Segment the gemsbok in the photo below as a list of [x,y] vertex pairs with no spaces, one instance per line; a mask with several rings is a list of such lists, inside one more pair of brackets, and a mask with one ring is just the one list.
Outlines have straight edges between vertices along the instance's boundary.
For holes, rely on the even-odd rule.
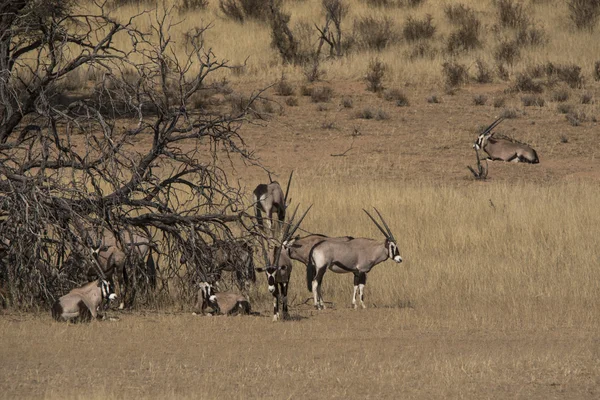
[[[286,251],[283,251],[282,246],[276,246],[273,250],[272,257],[269,256],[261,240],[261,245],[265,264],[264,268],[255,269],[260,272],[265,272],[269,291],[273,297],[273,321],[280,320],[280,314],[279,310],[281,302],[282,308],[283,319],[288,319],[288,304],[287,297],[292,270],[292,263]],[[297,206],[292,216],[285,226],[283,236],[282,242],[286,242],[296,231],[312,206],[310,206],[304,213],[297,223],[292,226],[298,208]]]
[[[152,246],[150,240],[145,237],[134,233],[126,232],[122,234],[122,242],[125,249],[122,249],[119,242],[111,231],[104,229],[97,237],[96,243],[94,247],[89,231],[86,239],[88,246],[92,246],[92,253],[106,276],[110,279],[114,279],[117,295],[120,300],[119,309],[123,309],[127,306],[131,306],[135,297],[135,286],[133,280],[136,276],[139,269],[139,265],[146,259],[144,276],[147,278],[147,283],[153,290],[156,286],[156,268],[152,254]],[[88,273],[90,277],[95,274],[95,270],[91,269]],[[128,296],[128,291],[132,292],[130,298]],[[130,264],[132,268],[128,271]]]
[[522,162],[534,164],[539,163],[539,159],[535,150],[530,146],[526,144],[515,142],[505,138],[493,138],[494,134],[492,131],[496,126],[504,120],[504,117],[500,117],[484,130],[478,137],[473,146],[476,150],[484,150],[488,155],[488,160],[496,161],[497,160],[511,162]]
[[358,293],[361,307],[366,308],[364,301],[364,288],[366,284],[367,274],[374,266],[390,258],[400,264],[403,260],[399,253],[397,242],[387,224],[377,209],[374,208],[385,227],[385,231],[367,211],[363,210],[375,224],[385,237],[384,242],[368,238],[355,238],[345,241],[333,241],[325,240],[315,245],[311,252],[309,266],[314,277],[312,281],[312,290],[315,307],[322,310],[324,306],[321,289],[322,280],[327,269],[337,273],[354,273],[354,290],[352,302],[353,307],[357,308],[356,298]]
[[231,292],[215,292],[213,285],[208,282],[200,282],[198,291],[196,304],[194,305],[195,313],[199,311],[204,315],[206,314],[206,310],[209,306],[213,310],[211,314],[219,315],[223,314],[228,315],[244,314],[246,315],[251,313],[251,307],[249,301],[242,295]]
[[[81,287],[73,289],[67,294],[59,298],[54,304],[52,308],[52,315],[55,320],[60,321],[89,322],[92,318],[99,319],[104,318],[98,312],[99,307],[104,300],[114,300],[116,297],[113,285],[100,270],[98,273],[103,276],[101,278],[86,284]],[[111,262],[112,254],[109,259]]]
[[280,185],[277,181],[272,181],[269,174],[269,178],[271,181],[269,184],[260,184],[253,190],[253,203],[257,222],[260,228],[264,230],[264,226],[262,213],[265,213],[269,230],[272,230],[273,224],[272,215],[277,212],[278,228],[280,229],[285,220],[288,197],[289,190],[293,174],[293,170],[289,178],[285,194],[284,194]]

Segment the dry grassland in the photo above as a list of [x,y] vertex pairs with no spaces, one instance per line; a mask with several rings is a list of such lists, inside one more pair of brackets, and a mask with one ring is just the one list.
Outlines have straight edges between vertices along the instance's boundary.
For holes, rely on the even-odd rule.
[[[365,292],[368,310],[351,310],[352,276],[326,273],[323,285],[327,311],[314,311],[306,289],[304,265],[295,263],[290,291],[291,321],[271,323],[271,301],[262,275],[250,293],[256,315],[245,317],[195,317],[189,313],[191,303],[175,310],[108,312],[118,320],[79,325],[57,324],[44,309],[39,315],[3,314],[0,318],[0,398],[450,398],[595,399],[600,397],[600,246],[600,165],[598,161],[598,84],[588,80],[584,89],[569,89],[570,103],[589,117],[580,127],[569,125],[548,92],[541,95],[549,102],[543,107],[523,107],[520,94],[506,91],[510,83],[465,86],[453,95],[443,94],[440,53],[432,59],[407,60],[410,45],[401,42],[378,53],[360,52],[322,64],[334,95],[321,105],[299,95],[302,75],[300,67],[283,66],[271,47],[267,25],[252,22],[240,24],[220,18],[214,1],[206,11],[193,12],[170,32],[175,37],[199,24],[214,21],[206,39],[218,55],[240,64],[249,56],[247,68],[243,75],[226,75],[236,92],[247,93],[286,74],[293,83],[298,106],[289,106],[271,90],[264,94],[281,109],[242,127],[240,132],[250,147],[284,181],[292,168],[296,171],[291,193],[293,204],[314,205],[302,226],[305,231],[339,235],[382,237],[361,209],[375,206],[383,213],[397,239],[404,263],[385,262],[371,270]],[[551,38],[545,47],[528,49],[513,69],[513,73],[539,62],[578,63],[588,79],[600,46],[592,33],[574,32],[568,25],[564,1],[537,1],[532,16]],[[535,146],[541,158],[539,166],[491,163],[488,182],[470,181],[465,165],[473,163],[472,144],[477,126],[490,122],[504,109],[515,110],[517,118],[504,121],[498,130]],[[432,14],[437,31],[434,45],[440,46],[451,29],[438,2],[428,1],[416,9],[373,9],[353,0],[347,21],[368,14],[388,15],[401,26],[407,16]],[[401,108],[366,90],[362,78],[371,59],[376,56],[389,65],[385,83],[403,88],[411,104]],[[320,0],[285,2],[293,23],[321,21]],[[224,164],[247,192],[266,178],[263,170]],[[456,58],[470,66],[479,57],[493,64],[492,51],[497,39],[488,34],[483,48]],[[465,1],[489,28],[497,21],[492,2]],[[379,121],[356,118],[365,107],[384,111],[389,117]],[[489,100],[484,106],[473,106],[474,95],[485,95]],[[129,6],[119,10],[120,15],[130,15],[140,9]],[[579,105],[579,98],[587,92],[595,101]],[[331,157],[349,148],[353,147],[344,157]],[[504,106],[494,107],[496,99],[505,99]],[[425,100],[434,93],[440,103]],[[151,136],[135,145],[147,146]],[[353,107],[342,105],[349,98]],[[214,108],[230,106],[224,102]]]

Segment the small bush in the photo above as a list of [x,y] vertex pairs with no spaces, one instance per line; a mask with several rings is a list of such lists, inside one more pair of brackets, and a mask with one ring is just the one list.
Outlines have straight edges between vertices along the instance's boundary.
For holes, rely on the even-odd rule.
[[496,108],[500,108],[504,107],[506,101],[504,97],[499,97],[494,99],[493,106]]
[[299,102],[297,97],[287,97],[285,101],[286,105],[290,106],[291,107],[295,107],[299,105]]
[[179,6],[178,7],[179,13],[184,13],[199,10],[204,10],[208,8],[209,2],[208,0],[182,0]]
[[496,4],[498,11],[499,20],[502,27],[515,28],[520,28],[527,27],[530,22],[526,12],[523,7],[522,3],[511,0],[497,0]]
[[247,19],[252,19],[262,21],[268,21],[271,16],[271,11],[269,7],[269,0],[219,0],[219,7],[223,14],[231,19],[239,22],[243,22]]
[[565,103],[561,103],[557,105],[557,108],[556,108],[559,113],[565,114],[572,113],[574,109],[573,105]]
[[476,19],[476,15],[473,9],[469,7],[462,4],[455,4],[453,5],[447,5],[444,9],[445,15],[449,22],[455,25],[464,25],[471,20]]
[[438,52],[435,47],[433,47],[430,43],[424,42],[419,42],[421,43],[416,43],[408,53],[408,57],[412,60],[420,58],[428,58],[432,59],[436,56]]
[[374,92],[379,92],[384,89],[382,80],[385,72],[385,65],[381,61],[377,60],[372,60],[369,65],[369,68],[366,75],[365,79],[367,82],[367,90]]
[[555,73],[559,80],[564,82],[568,84],[572,88],[580,88],[583,84],[583,77],[581,74],[581,67],[574,64],[569,65],[554,65]]
[[323,102],[329,102],[331,99],[333,95],[333,90],[331,87],[327,86],[320,86],[314,88],[311,94],[311,98],[312,102],[316,103]]
[[585,122],[587,118],[584,112],[570,112],[565,115],[565,116],[568,122],[573,126],[579,126],[584,122]]
[[496,68],[498,77],[502,80],[504,81],[508,81],[510,77],[509,72],[506,68],[503,63],[497,63],[497,67]]
[[595,81],[600,81],[600,61],[596,61],[594,64],[593,77]]
[[437,104],[441,102],[437,96],[438,95],[431,95],[426,98],[426,99],[428,103],[433,104]]
[[345,108],[353,108],[353,100],[349,97],[344,97],[342,100],[342,106]]
[[495,59],[500,63],[505,63],[511,66],[520,58],[520,50],[519,46],[516,42],[512,41],[502,41],[495,50],[494,55]]
[[600,16],[600,0],[569,0],[568,4],[569,12],[569,17],[576,27],[577,29],[593,31]]
[[581,95],[581,104],[591,104],[593,99],[592,95],[588,93],[585,93]]
[[480,35],[481,27],[481,22],[474,16],[462,22],[458,29],[451,33],[448,38],[446,44],[446,48],[449,53],[454,54],[464,51],[469,51],[481,47]]
[[364,108],[363,110],[359,111],[356,113],[356,117],[362,119],[367,119],[367,120],[376,118],[375,117],[375,111],[371,108]]
[[395,89],[390,89],[385,91],[383,94],[383,98],[388,101],[395,101],[397,106],[407,106],[409,105],[409,101],[406,95],[399,89],[393,88]]
[[482,94],[478,94],[480,95],[476,95],[473,97],[473,101],[474,105],[481,106],[486,104],[487,100],[487,96],[486,96]]
[[520,46],[529,46],[533,47],[542,46],[548,43],[548,36],[543,28],[531,25],[531,26],[520,28],[517,32],[515,42]]
[[274,87],[276,94],[277,94],[281,96],[290,96],[294,94],[294,89],[292,85],[286,80],[284,76],[282,76],[282,77],[275,85],[275,89]]
[[479,83],[488,83],[492,82],[492,74],[489,68],[488,67],[482,60],[478,59],[476,63],[477,72],[475,77],[475,81]]
[[320,103],[316,106],[316,111],[321,112],[330,110],[329,109],[329,107],[327,105]]
[[535,95],[526,95],[521,98],[522,103],[525,107],[534,106],[542,107],[545,105],[545,101],[541,96]]
[[334,121],[323,121],[320,128],[328,130],[335,129],[337,128],[337,127]]
[[375,117],[376,120],[387,120],[390,118],[388,113],[382,109],[380,108],[376,110]]
[[399,38],[393,20],[387,17],[379,18],[369,16],[355,19],[353,29],[356,46],[363,49],[368,49],[380,51],[390,44],[397,42]]
[[569,92],[565,89],[561,89],[554,91],[551,96],[551,99],[556,102],[564,102],[568,100],[569,98]]
[[411,16],[408,17],[403,28],[403,34],[404,38],[408,41],[415,41],[419,40],[430,39],[435,33],[436,29],[432,22],[433,19],[431,15],[427,14],[424,20],[420,20],[416,19]]
[[442,66],[443,70],[443,74],[445,77],[446,85],[450,87],[455,87],[463,84],[468,82],[468,76],[467,69],[464,65],[454,62],[445,62]]
[[543,88],[541,84],[535,81],[528,74],[520,73],[517,76],[516,81],[514,87],[515,90],[523,92],[539,93],[543,93]]
[[560,136],[560,142],[564,144],[568,143],[568,137],[564,134]]
[[308,97],[312,96],[314,89],[312,86],[309,86],[303,85],[300,90],[302,96],[306,96]]
[[516,110],[512,108],[506,108],[501,112],[500,117],[502,117],[508,119],[513,119],[517,118],[518,115],[517,110]]

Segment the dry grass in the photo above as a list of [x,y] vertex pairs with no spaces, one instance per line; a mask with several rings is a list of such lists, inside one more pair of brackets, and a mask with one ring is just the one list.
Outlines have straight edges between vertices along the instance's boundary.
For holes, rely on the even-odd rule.
[[[210,3],[206,10],[193,11],[179,15],[175,13],[176,18],[185,18],[183,22],[169,31],[174,41],[180,43],[180,51],[183,51],[183,33],[197,26],[202,21],[213,21],[213,27],[207,34],[207,43],[218,56],[228,60],[233,64],[241,64],[248,59],[244,74],[233,76],[226,72],[228,79],[269,83],[276,81],[284,73],[292,80],[302,81],[302,68],[282,64],[276,50],[270,47],[270,32],[267,24],[251,20],[242,24],[223,18],[216,1]],[[593,32],[573,30],[571,25],[566,2],[546,1],[527,7],[528,17],[536,22],[536,27],[543,28],[547,34],[548,44],[524,48],[518,61],[511,67],[510,71],[524,71],[527,66],[549,61],[559,64],[575,64],[581,66],[584,75],[591,78],[596,55],[600,53],[600,42],[596,40]],[[391,85],[403,82],[419,82],[442,83],[440,67],[449,57],[444,51],[433,52],[431,57],[411,59],[405,55],[414,49],[411,43],[400,41],[390,44],[380,51],[356,49],[343,58],[324,61],[321,66],[327,78],[360,80],[368,67],[369,59],[378,58],[386,65],[393,66],[386,76]],[[342,28],[349,36],[352,32],[353,21],[366,17],[387,17],[398,24],[410,17],[421,20],[431,15],[436,27],[436,34],[430,41],[430,45],[443,50],[445,40],[455,28],[444,15],[444,8],[432,0],[414,8],[406,7],[372,8],[362,1],[349,0],[349,14],[345,17]],[[494,66],[493,51],[510,32],[502,27],[504,34],[495,35],[489,30],[500,23],[493,2],[479,2],[472,0],[448,1],[448,5],[462,3],[473,9],[487,30],[483,35],[485,39],[482,48],[455,56],[453,61],[472,66],[479,60]],[[300,2],[286,2],[283,9],[291,15],[290,26],[293,30],[301,24],[323,23],[324,19],[320,0],[308,0]],[[124,18],[151,6],[140,3],[118,8],[118,15]],[[138,26],[143,29],[149,29],[150,16],[139,18]],[[128,37],[122,36],[116,45],[129,46]]]

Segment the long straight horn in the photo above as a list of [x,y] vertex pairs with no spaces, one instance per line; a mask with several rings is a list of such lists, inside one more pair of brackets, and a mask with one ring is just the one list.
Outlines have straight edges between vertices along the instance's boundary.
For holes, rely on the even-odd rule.
[[284,241],[289,239],[294,235],[296,231],[299,227],[305,217],[312,207],[312,203],[303,214],[301,218],[299,220],[294,226],[288,234],[284,237]]
[[287,202],[289,191],[290,186],[292,179],[294,171],[295,170],[292,170],[289,177],[285,193],[284,198],[284,202],[283,206],[284,208],[287,207]]
[[270,172],[268,172],[269,182],[270,183],[272,183],[273,182],[272,177]]
[[499,118],[495,120],[492,124],[485,129],[482,134],[485,135],[492,131],[494,128],[504,120],[504,117],[499,117]]
[[259,239],[259,241],[261,248],[265,264],[265,268],[269,266],[269,261],[268,254],[267,250],[266,250],[262,239]]
[[371,216],[367,210],[363,209],[363,210],[369,217],[377,227],[383,234],[388,240],[389,238],[388,233],[383,229],[375,219]]
[[288,236],[290,236],[289,233],[292,229],[292,225],[298,209],[299,207],[299,203],[295,208],[293,213],[290,219],[289,218],[286,224],[285,222],[285,225],[283,233],[283,240],[285,241]]
[[374,207],[374,208],[385,227],[388,233],[388,237],[393,241],[395,242],[395,239],[389,227],[379,211]]

